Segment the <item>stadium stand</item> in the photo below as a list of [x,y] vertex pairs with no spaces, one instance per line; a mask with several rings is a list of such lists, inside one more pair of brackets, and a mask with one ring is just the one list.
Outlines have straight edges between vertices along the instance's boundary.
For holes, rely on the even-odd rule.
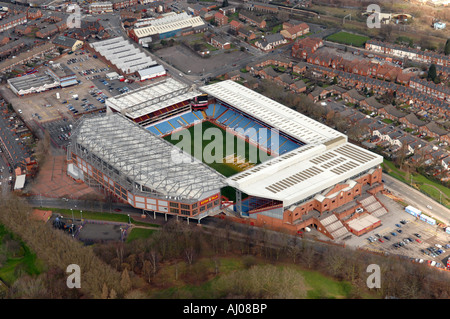
[[270,127],[255,119],[251,118],[235,109],[230,108],[218,103],[214,104],[210,104],[204,111],[192,111],[171,117],[157,123],[152,126],[148,127],[150,131],[158,135],[165,135],[176,129],[194,124],[195,122],[206,119],[210,119],[228,127],[238,133],[249,138],[250,141],[263,147],[271,150],[281,155],[298,148],[301,144],[297,143],[286,136],[271,131]]

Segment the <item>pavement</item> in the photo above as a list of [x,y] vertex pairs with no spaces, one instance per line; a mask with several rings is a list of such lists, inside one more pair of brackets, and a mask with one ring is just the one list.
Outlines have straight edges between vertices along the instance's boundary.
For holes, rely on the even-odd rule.
[[[385,182],[385,188],[391,191],[391,193],[398,197],[403,199],[407,203],[417,208],[426,214],[443,222],[448,225],[450,225],[450,209],[449,209],[412,187],[386,174],[383,174],[383,178]],[[433,208],[431,210],[426,206],[430,206]]]

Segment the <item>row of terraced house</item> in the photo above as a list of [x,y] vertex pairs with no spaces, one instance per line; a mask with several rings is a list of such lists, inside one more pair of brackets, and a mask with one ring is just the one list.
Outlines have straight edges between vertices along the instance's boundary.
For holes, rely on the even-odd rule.
[[450,66],[450,56],[448,56],[431,51],[426,51],[414,48],[412,48],[396,44],[389,43],[376,40],[368,40],[365,45],[365,50],[370,50],[376,52],[394,56],[400,58],[406,58],[417,62],[440,65],[441,66]]
[[[365,59],[358,59],[348,60],[324,50],[320,50],[322,43],[320,39],[307,38],[296,41],[292,48],[292,56],[302,59],[315,66],[313,70],[320,75],[331,77],[336,77],[343,84],[355,87],[366,87],[378,94],[391,93],[395,92],[396,96],[409,104],[412,104],[423,109],[431,109],[432,113],[435,113],[441,116],[450,116],[450,91],[446,86],[421,79],[417,77],[414,73],[404,72],[401,68],[394,64],[384,63],[375,63]],[[448,72],[448,66],[442,66],[438,68],[441,73]]]

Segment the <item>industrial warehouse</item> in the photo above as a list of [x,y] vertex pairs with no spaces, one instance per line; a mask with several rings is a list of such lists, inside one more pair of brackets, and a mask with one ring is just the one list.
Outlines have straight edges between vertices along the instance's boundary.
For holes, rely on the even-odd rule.
[[185,34],[203,32],[207,30],[207,24],[201,19],[203,18],[197,16],[193,17],[185,12],[177,13],[171,12],[166,14],[161,18],[155,19],[155,18],[137,22],[136,27],[129,32],[129,37],[144,47],[148,47],[149,44],[159,40]]
[[[282,105],[235,82],[228,80],[194,89],[169,78],[156,83],[107,100],[107,115],[80,119],[73,130],[72,141],[68,149],[69,173],[73,178],[82,180],[89,185],[101,186],[123,201],[143,211],[175,215],[197,220],[222,213],[258,226],[281,230],[296,234],[312,227],[331,239],[343,238],[351,233],[361,235],[380,225],[379,217],[388,212],[375,195],[383,189],[381,164],[382,157],[348,142],[347,136]],[[245,152],[237,148],[226,151],[217,163],[211,164],[186,149],[181,149],[171,141],[172,135],[198,131],[205,134],[211,127],[245,143],[246,150],[256,149],[265,156],[255,161]],[[200,103],[198,97],[208,95],[207,103]],[[204,152],[209,146],[202,143],[199,150]]]
[[139,76],[140,80],[145,80],[155,78],[166,74],[166,70],[144,52],[141,48],[136,47],[129,41],[121,37],[114,38],[89,44],[87,48],[94,56],[99,58],[116,70],[120,74],[124,76],[134,75]]

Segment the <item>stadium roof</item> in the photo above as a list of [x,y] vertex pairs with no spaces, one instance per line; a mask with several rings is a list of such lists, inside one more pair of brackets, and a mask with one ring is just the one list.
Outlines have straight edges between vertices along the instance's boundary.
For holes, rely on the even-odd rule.
[[216,193],[225,186],[224,177],[198,160],[182,151],[165,140],[158,137],[149,131],[137,125],[120,114],[116,113],[107,115],[81,119],[81,123],[74,130],[70,147],[76,153],[96,160],[90,162],[95,166],[94,162],[98,165],[97,169],[113,168],[109,171],[115,172],[113,179],[124,187],[130,186],[128,190],[134,193],[146,189],[162,196],[178,196],[186,200],[197,200]]
[[337,184],[353,178],[379,165],[383,157],[347,142],[347,137],[343,134],[332,129],[287,107],[232,81],[224,81],[214,84],[201,87],[201,90],[273,127],[302,141],[306,144],[287,153],[230,177],[226,180],[229,185],[234,187],[249,195],[283,201],[284,206],[289,206],[316,195]]
[[132,73],[156,64],[146,53],[139,48],[135,47],[131,42],[121,37],[114,38],[88,44],[113,64],[124,73]]
[[279,130],[295,138],[308,144],[321,144],[339,137],[347,139],[345,135],[333,129],[281,104],[231,80],[227,80],[210,85],[202,86],[199,89],[236,108]]
[[191,89],[190,87],[169,77],[163,80],[135,90],[110,98],[106,100],[106,105],[123,114],[130,118],[135,119],[164,108],[193,98],[201,94],[199,91]]
[[305,145],[272,160],[261,164],[251,169],[242,172],[227,179],[227,183],[247,194],[255,196],[283,201],[284,206],[289,206],[302,201],[312,196],[318,195],[325,190],[335,185],[357,177],[382,163],[382,157],[341,139],[341,144],[333,145],[330,149],[325,145]]

